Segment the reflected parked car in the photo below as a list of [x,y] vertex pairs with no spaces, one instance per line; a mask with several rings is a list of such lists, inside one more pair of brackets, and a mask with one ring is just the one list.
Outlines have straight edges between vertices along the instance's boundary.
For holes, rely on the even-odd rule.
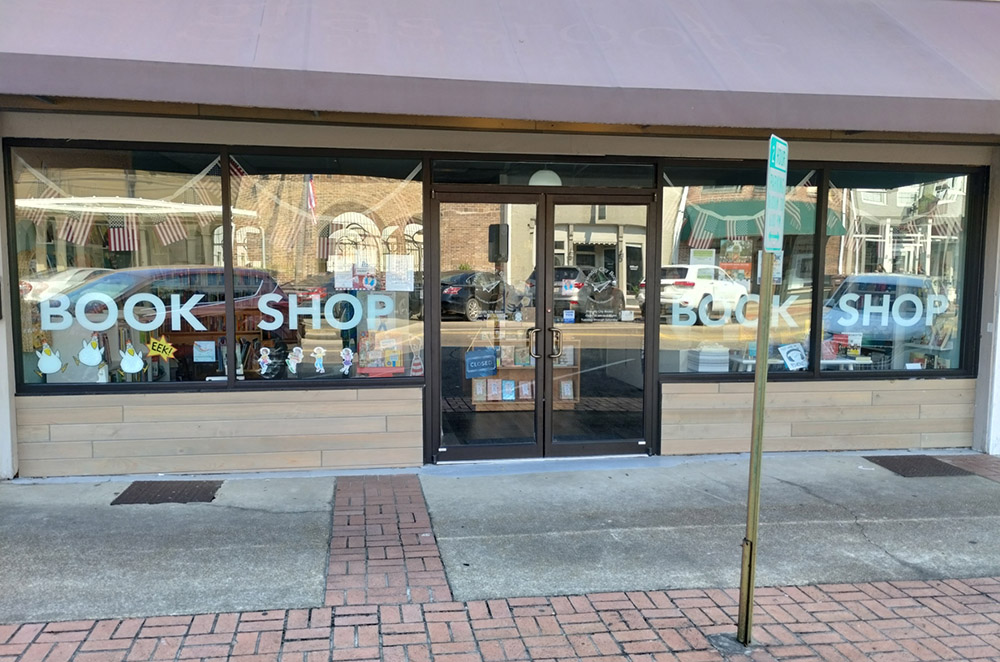
[[[565,265],[555,267],[553,287],[553,311],[557,318],[562,317],[565,310],[575,310],[575,319],[580,320],[609,319],[619,319],[625,307],[625,295],[617,286],[616,280],[606,271],[592,266]],[[534,304],[536,274],[533,270],[526,282],[527,292],[526,296],[530,306]]]
[[[153,295],[163,303],[166,316],[163,324],[155,333],[177,345],[176,360],[188,363],[192,358],[192,345],[195,340],[210,340],[224,346],[226,331],[225,277],[223,267],[213,266],[178,265],[118,269],[88,281],[65,294],[69,301],[69,310],[75,313],[77,302],[86,295],[101,294],[114,302],[118,309],[117,329],[126,329],[125,303],[132,296],[138,294]],[[275,378],[284,374],[284,360],[287,346],[299,343],[298,329],[289,329],[286,324],[273,332],[259,329],[262,314],[259,308],[260,298],[266,294],[278,294],[281,300],[269,304],[269,308],[281,312],[288,320],[288,298],[268,271],[249,268],[235,268],[233,272],[236,330],[242,345],[268,347],[278,369],[268,372],[263,378]],[[181,307],[195,295],[201,295],[199,302],[187,310],[206,330],[197,330],[181,317],[179,329],[172,329],[172,295],[178,295]],[[69,329],[57,332],[61,343],[69,347],[76,347],[92,333],[75,324]],[[98,300],[89,300],[81,313],[93,321],[103,320],[108,314],[106,304]],[[134,318],[142,324],[155,319],[156,311],[149,301],[140,300],[134,309]],[[241,351],[245,365],[253,362],[249,352]],[[114,357],[120,348],[116,345],[108,348],[109,355]],[[260,348],[254,347],[254,356]],[[221,352],[216,355],[222,360]]]
[[23,279],[18,283],[22,300],[26,302],[35,302],[55,297],[73,289],[90,280],[112,272],[113,270],[105,268],[87,267],[73,267],[60,270],[52,269],[37,273]]
[[[180,295],[182,303],[195,294],[201,294],[200,302],[191,309],[190,314],[211,330],[224,328],[225,306],[225,285],[223,268],[212,266],[169,266],[141,267],[112,270],[67,292],[71,307],[85,294],[99,293],[111,298],[118,304],[120,313],[125,301],[134,294],[142,293],[154,295],[164,302],[169,313],[172,295]],[[272,293],[280,294],[283,301],[271,306],[277,309],[287,309],[285,294],[268,272],[259,269],[234,268],[234,300],[238,326],[244,316],[259,317],[258,303],[261,296]],[[141,319],[154,313],[146,301],[136,307],[136,317]],[[94,301],[86,306],[86,314],[103,313],[101,303]]]
[[491,272],[470,270],[445,271],[441,275],[441,315],[459,315],[470,321],[484,319],[489,312],[506,312],[520,298],[499,275]]
[[862,346],[887,348],[895,342],[920,343],[932,333],[932,324],[928,324],[928,317],[932,319],[944,313],[949,306],[948,297],[937,289],[933,280],[927,276],[889,273],[848,274],[824,304],[823,322],[824,338],[829,339],[835,334],[862,333]]
[[[661,266],[660,297],[660,318],[667,318],[671,316],[673,306],[677,305],[696,310],[705,302],[707,312],[714,319],[726,314],[732,315],[743,298],[748,296],[748,288],[743,282],[734,280],[721,268],[710,265],[700,265],[683,264]],[[646,291],[646,282],[643,278],[637,298],[641,312],[645,317]]]
[[[361,290],[349,288],[338,287],[335,274],[327,272],[321,272],[295,281],[281,284],[287,294],[297,294],[301,297],[308,296],[315,296],[323,300],[339,292],[355,293]],[[403,315],[397,307],[397,313],[401,316],[407,316],[411,319],[421,319],[423,314],[423,272],[418,270],[413,273],[413,288],[406,292],[407,297],[408,315]],[[397,292],[392,290],[384,290],[386,278],[384,273],[377,273],[375,277],[374,291],[391,294]],[[402,302],[397,302],[397,306],[401,306]]]

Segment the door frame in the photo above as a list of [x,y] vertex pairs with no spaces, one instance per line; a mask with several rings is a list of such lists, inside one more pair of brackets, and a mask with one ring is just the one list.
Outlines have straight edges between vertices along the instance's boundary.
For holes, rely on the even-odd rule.
[[[440,282],[441,264],[440,210],[442,204],[460,203],[509,204],[533,204],[536,208],[535,261],[536,269],[536,327],[541,329],[537,351],[545,358],[553,353],[553,283],[547,283],[554,268],[555,205],[643,205],[647,206],[646,227],[646,272],[650,271],[654,255],[659,253],[650,242],[659,240],[659,223],[658,195],[654,192],[591,190],[568,191],[552,187],[513,190],[496,187],[447,186],[430,192],[427,208],[429,213],[425,228],[424,299],[426,376],[424,411],[424,458],[426,463],[506,459],[522,459],[623,454],[621,442],[552,443],[552,367],[550,358],[540,362],[536,371],[535,430],[534,452],[526,454],[529,444],[448,447],[447,457],[441,457],[442,403],[441,346],[441,309],[436,287],[427,286]],[[657,320],[646,317],[644,324],[643,367],[643,452],[651,454],[656,452],[659,397],[656,375]]]
[[[578,457],[608,455],[653,454],[659,419],[657,408],[659,404],[657,372],[657,342],[658,326],[655,319],[643,318],[643,444],[635,446],[632,453],[623,450],[627,446],[622,442],[560,442],[556,444],[552,440],[553,408],[551,365],[544,381],[546,406],[541,407],[543,415],[543,451],[545,457]],[[547,266],[548,274],[554,273],[552,259],[554,255],[555,209],[556,205],[623,205],[646,206],[646,262],[648,267],[653,257],[653,246],[650,242],[658,239],[659,233],[655,231],[659,216],[657,205],[658,197],[655,193],[623,192],[619,193],[595,192],[581,192],[567,193],[556,189],[544,193],[546,227],[544,236],[545,254],[550,262]],[[544,338],[542,354],[546,357],[553,352],[552,333],[547,332],[555,323],[551,299],[553,288],[551,282],[546,289],[548,297],[546,308],[540,312],[545,318],[540,320],[543,330],[540,336]]]

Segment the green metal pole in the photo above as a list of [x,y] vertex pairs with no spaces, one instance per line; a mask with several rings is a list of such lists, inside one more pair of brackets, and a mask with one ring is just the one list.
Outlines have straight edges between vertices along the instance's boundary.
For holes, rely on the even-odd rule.
[[756,354],[751,447],[750,451],[746,534],[742,544],[742,557],[737,639],[743,646],[748,646],[752,638],[752,619],[758,525],[759,517],[761,467],[766,385],[768,370],[768,353],[773,290],[774,252],[764,252],[763,257],[756,343]]

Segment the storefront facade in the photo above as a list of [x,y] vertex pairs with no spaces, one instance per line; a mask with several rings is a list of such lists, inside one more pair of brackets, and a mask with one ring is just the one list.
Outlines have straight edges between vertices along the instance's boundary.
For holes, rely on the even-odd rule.
[[[10,376],[0,389],[1,418],[11,437],[0,446],[2,477],[418,466],[424,463],[504,458],[740,452],[748,447],[767,133],[751,112],[740,130],[696,126],[638,130],[624,110],[619,124],[538,124],[551,110],[525,120],[474,120],[475,114],[402,120],[389,100],[375,114],[311,116],[295,111],[246,109],[234,102],[215,108],[176,107],[102,92],[56,100],[26,96],[20,79],[6,89],[0,123],[3,144],[3,314],[0,331]],[[989,127],[909,117],[862,137],[838,130],[860,121],[847,110],[843,117],[774,125],[791,143],[784,244],[768,356],[770,380],[765,449],[774,450],[968,448],[999,453],[992,418],[996,364],[997,146]],[[40,82],[35,95],[54,94]]]

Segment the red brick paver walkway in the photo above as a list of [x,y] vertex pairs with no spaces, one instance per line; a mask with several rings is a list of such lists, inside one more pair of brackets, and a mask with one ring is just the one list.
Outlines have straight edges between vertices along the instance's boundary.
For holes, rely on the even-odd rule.
[[960,454],[962,455],[952,455],[936,456],[941,460],[985,478],[998,482],[1000,482],[1000,457],[979,454],[975,455]]
[[615,660],[699,662],[718,660],[872,660],[884,662],[946,660],[1000,660],[1000,578],[758,588],[753,647],[729,654],[716,650],[709,638],[735,634],[736,590],[667,590],[453,602],[450,594],[418,480],[415,476],[345,477],[337,480],[326,607],[300,609],[126,619],[0,625],[0,662],[133,662],[169,660],[228,660],[250,662],[319,662],[334,660],[384,660],[406,662],[498,662],[522,660]]

